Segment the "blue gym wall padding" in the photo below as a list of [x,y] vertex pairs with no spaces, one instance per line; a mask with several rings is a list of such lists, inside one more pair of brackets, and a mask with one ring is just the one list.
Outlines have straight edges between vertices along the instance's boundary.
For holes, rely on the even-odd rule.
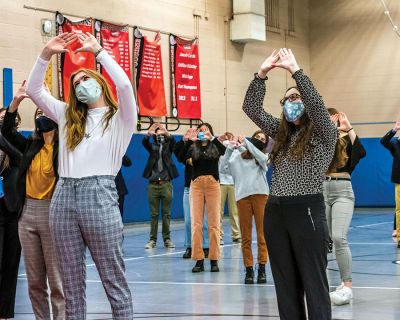
[[[389,152],[380,143],[380,138],[363,138],[361,140],[366,150],[367,154],[366,158],[362,159],[351,177],[355,194],[357,207],[394,207],[395,203],[394,198],[394,185],[390,181],[392,158]],[[133,163],[131,167],[123,167],[122,170],[129,192],[125,199],[124,222],[139,222],[148,221],[150,216],[147,195],[147,180],[141,177],[148,157],[148,153],[142,145],[143,134],[135,134],[132,139],[127,152]],[[182,164],[178,163],[174,157],[175,162],[180,175],[179,177],[173,180],[174,191],[171,212],[171,219],[183,218],[183,213],[182,202],[184,183],[184,168]],[[182,136],[174,136],[178,142]],[[24,132],[27,136],[30,132]],[[268,175],[270,180],[271,171]]]

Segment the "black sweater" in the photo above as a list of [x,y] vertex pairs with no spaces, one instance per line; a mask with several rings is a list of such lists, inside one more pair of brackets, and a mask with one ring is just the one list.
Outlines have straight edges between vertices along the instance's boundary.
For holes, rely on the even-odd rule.
[[[19,165],[19,169],[18,176],[16,180],[16,192],[18,196],[16,200],[15,207],[20,211],[21,211],[25,202],[26,192],[26,173],[35,155],[40,151],[44,144],[44,139],[36,139],[31,136],[29,138],[25,138],[22,134],[17,131],[14,125],[17,112],[11,113],[7,111],[4,120],[1,130],[2,135],[6,138],[8,142],[22,153],[22,158],[18,159]],[[57,181],[58,179],[58,142],[55,142],[53,149],[53,168],[55,175]],[[12,161],[14,162],[13,155],[9,155]]]
[[[314,194],[318,194],[322,193],[323,183],[327,171],[333,157],[338,136],[338,130],[331,120],[322,98],[314,87],[311,81],[303,72],[303,70],[298,70],[292,76],[296,83],[305,106],[305,111],[313,124],[314,128],[311,138],[311,146],[300,160],[293,160],[287,154],[297,141],[299,130],[297,130],[290,135],[287,152],[282,149],[276,156],[272,179],[271,195],[278,196],[293,196]],[[263,107],[264,98],[266,91],[266,82],[256,77],[250,84],[246,94],[243,106],[243,110],[251,120],[263,130],[270,137],[275,139],[279,129],[281,119],[274,117],[265,111]]]
[[179,162],[185,165],[185,173],[184,171],[185,176],[184,178],[185,180],[184,187],[189,188],[191,183],[192,175],[192,166],[186,162],[187,158],[186,156],[191,143],[191,142],[182,140],[175,144],[174,151],[174,153],[176,157]]
[[350,174],[353,172],[356,166],[360,160],[366,156],[366,152],[360,140],[357,135],[353,143],[351,143],[351,138],[347,135],[342,138],[346,141],[346,152],[348,156],[348,159],[345,165],[341,168],[336,169],[336,172],[346,172]]
[[396,133],[391,130],[381,139],[381,144],[387,149],[390,151],[393,157],[392,167],[391,182],[398,184],[400,184],[400,143],[399,139],[393,138],[394,137]]
[[190,147],[187,154],[187,159],[192,158],[193,169],[192,170],[192,181],[196,179],[197,177],[207,175],[212,175],[219,182],[219,170],[218,165],[220,156],[224,155],[226,149],[224,145],[216,138],[215,138],[210,142],[217,147],[218,153],[218,157],[215,159],[211,159],[205,156],[204,155],[204,150],[200,155],[200,157],[196,160],[193,159],[193,150],[194,146],[193,142],[190,143]]

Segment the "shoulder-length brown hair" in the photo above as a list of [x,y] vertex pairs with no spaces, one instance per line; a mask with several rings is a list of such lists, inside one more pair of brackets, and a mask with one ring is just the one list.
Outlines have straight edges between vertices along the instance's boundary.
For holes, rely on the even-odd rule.
[[[282,111],[281,119],[277,134],[274,140],[274,144],[272,149],[270,161],[275,164],[276,163],[277,155],[281,152],[288,152],[289,157],[294,160],[298,160],[303,159],[304,156],[308,151],[311,145],[311,138],[313,133],[314,127],[306,112],[301,116],[300,121],[300,125],[297,126],[289,121],[288,123]],[[288,150],[290,142],[290,136],[297,130],[299,130],[299,133],[293,147]],[[289,90],[294,89],[299,89],[296,87],[291,87],[286,90],[285,95]],[[285,97],[280,101],[282,106],[284,105]]]
[[104,115],[102,120],[103,124],[103,133],[107,128],[111,119],[116,112],[118,108],[115,98],[105,78],[99,73],[95,71],[87,69],[80,69],[71,74],[69,83],[70,87],[69,100],[66,112],[66,127],[65,125],[67,145],[69,150],[73,151],[82,140],[85,134],[85,129],[88,110],[87,104],[80,102],[76,97],[73,81],[75,75],[81,72],[96,80],[101,87],[104,100],[109,109]]
[[[349,157],[348,158],[347,149],[347,143],[343,136],[342,138],[338,138],[335,148],[335,152],[332,160],[328,169],[327,173],[332,173],[336,172],[336,170],[345,166]],[[327,110],[330,115],[334,115],[339,113],[338,109],[332,108],[328,108]]]

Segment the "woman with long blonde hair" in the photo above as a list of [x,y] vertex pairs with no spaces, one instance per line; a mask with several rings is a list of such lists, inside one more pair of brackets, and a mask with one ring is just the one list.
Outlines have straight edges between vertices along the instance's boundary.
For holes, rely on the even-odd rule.
[[[131,295],[126,279],[124,262],[122,258],[122,240],[123,226],[118,206],[118,197],[114,180],[137,124],[137,109],[130,81],[123,70],[100,45],[91,33],[83,34],[64,33],[51,39],[45,46],[30,75],[27,86],[27,93],[33,101],[46,115],[57,123],[59,127],[59,180],[53,195],[50,208],[50,228],[56,249],[56,255],[61,271],[66,303],[66,319],[86,319],[85,282],[85,251],[88,246],[111,305],[113,319],[133,319],[133,311]],[[117,88],[118,100],[117,104],[105,79],[97,72],[85,69],[78,70],[71,75],[69,100],[67,104],[52,97],[42,86],[48,63],[54,54],[68,52],[68,46],[77,40],[83,45],[75,52],[91,52],[102,65],[109,75]]]

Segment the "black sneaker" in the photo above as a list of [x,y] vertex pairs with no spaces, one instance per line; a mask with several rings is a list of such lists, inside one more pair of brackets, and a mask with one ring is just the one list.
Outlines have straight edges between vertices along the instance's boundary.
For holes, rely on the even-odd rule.
[[209,254],[209,248],[203,248],[203,250],[205,258],[208,258]]
[[198,273],[204,271],[204,260],[198,260],[195,265],[192,269],[193,274],[194,273]]
[[216,260],[211,260],[210,262],[211,266],[211,270],[209,271],[214,272],[219,272],[218,261]]
[[333,251],[333,242],[331,238],[329,238],[328,249],[328,253],[332,253]]
[[246,272],[245,279],[244,283],[247,284],[254,284],[254,272],[253,267],[246,267]]
[[259,263],[258,268],[257,283],[259,284],[263,284],[267,282],[266,276],[265,265],[266,264],[260,264]]
[[187,248],[185,252],[182,257],[184,259],[189,259],[191,258],[192,250],[191,248]]

